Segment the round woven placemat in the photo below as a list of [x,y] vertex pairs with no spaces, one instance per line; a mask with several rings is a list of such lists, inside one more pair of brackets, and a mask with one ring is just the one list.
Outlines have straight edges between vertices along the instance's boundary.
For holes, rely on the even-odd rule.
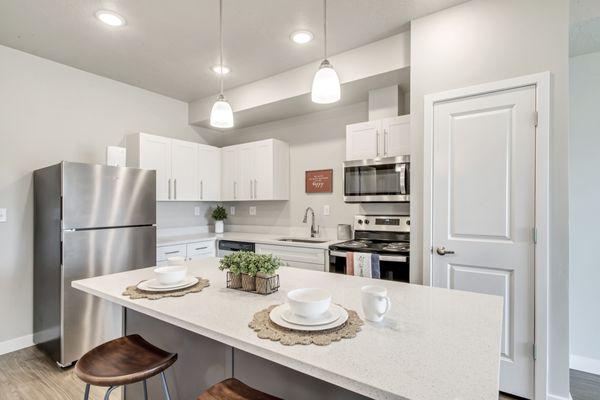
[[348,320],[339,327],[327,330],[319,331],[301,331],[289,329],[278,325],[269,319],[269,312],[279,304],[275,304],[254,314],[252,321],[249,323],[249,327],[256,331],[259,338],[277,341],[284,345],[306,345],[313,344],[323,346],[345,339],[355,337],[364,323],[355,311],[347,309],[348,315]]
[[128,286],[123,293],[124,296],[128,296],[132,299],[139,299],[146,298],[151,300],[155,300],[167,297],[180,297],[185,295],[189,293],[194,293],[199,292],[210,285],[210,280],[199,277],[196,278],[200,281],[196,284],[187,288],[170,291],[160,292],[154,292],[144,291],[137,288],[138,283],[137,285]]

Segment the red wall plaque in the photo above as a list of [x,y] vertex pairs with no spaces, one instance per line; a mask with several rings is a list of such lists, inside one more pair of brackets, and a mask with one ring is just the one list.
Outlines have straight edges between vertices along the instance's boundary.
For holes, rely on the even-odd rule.
[[332,168],[327,170],[323,170],[305,171],[305,189],[306,193],[332,193],[332,180],[333,172]]

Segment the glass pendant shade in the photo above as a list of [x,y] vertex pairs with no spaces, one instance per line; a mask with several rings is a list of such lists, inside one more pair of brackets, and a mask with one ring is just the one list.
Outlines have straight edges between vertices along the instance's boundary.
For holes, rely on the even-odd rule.
[[233,112],[231,107],[223,95],[219,95],[218,99],[214,104],[211,111],[210,118],[210,125],[217,128],[230,128],[234,126],[233,116]]
[[337,74],[328,60],[324,60],[314,77],[312,85],[311,98],[314,103],[325,104],[333,103],[339,101],[341,97],[340,82]]

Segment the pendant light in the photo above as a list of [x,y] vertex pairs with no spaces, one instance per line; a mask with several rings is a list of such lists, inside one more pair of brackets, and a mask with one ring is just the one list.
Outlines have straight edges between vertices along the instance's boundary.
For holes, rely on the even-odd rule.
[[[230,128],[234,126],[233,113],[231,106],[225,98],[223,94],[223,86],[224,74],[220,73],[220,93],[212,108],[210,118],[210,125],[217,128]],[[223,0],[219,0],[219,32],[220,40],[220,70],[223,71],[223,16],[222,18],[223,10]]]
[[316,73],[313,80],[311,94],[311,98],[314,103],[325,104],[333,103],[339,101],[341,96],[340,91],[340,82],[337,73],[327,59],[327,0],[323,0],[324,12],[324,59],[321,64],[319,69]]

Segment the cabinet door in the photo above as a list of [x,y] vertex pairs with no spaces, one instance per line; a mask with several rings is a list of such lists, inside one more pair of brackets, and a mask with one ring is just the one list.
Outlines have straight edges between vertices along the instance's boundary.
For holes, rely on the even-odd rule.
[[384,141],[383,148],[384,156],[388,157],[404,155],[410,155],[410,118],[409,114],[404,116],[401,116],[382,120],[383,137]]
[[172,195],[170,186],[171,182],[171,139],[158,136],[144,134],[140,134],[139,167],[145,169],[156,170],[156,196],[157,200],[169,200]]
[[255,173],[257,166],[257,146],[253,143],[241,145],[239,149],[239,158],[240,162],[236,172],[238,177],[237,182],[240,182],[236,185],[238,190],[237,197],[238,200],[250,200],[254,198],[254,192],[253,190],[255,177]]
[[251,193],[251,198],[258,200],[269,200],[274,198],[274,172],[273,168],[274,152],[273,140],[269,140],[255,143],[255,151],[254,176],[252,184],[253,193]]
[[229,201],[236,200],[238,188],[237,189],[236,174],[237,166],[239,161],[236,156],[237,151],[237,146],[230,146],[222,149],[221,157],[221,183],[221,199],[224,201]]
[[214,147],[200,144],[198,147],[198,158],[199,190],[199,199],[205,201],[219,201],[221,192],[221,149]]
[[172,199],[178,200],[191,201],[198,199],[198,188],[199,184],[198,175],[198,151],[196,143],[172,139],[172,156],[171,160],[172,164],[172,174],[173,184]]
[[346,126],[346,160],[368,159],[377,157],[383,155],[382,140],[380,137],[380,121],[370,121]]

